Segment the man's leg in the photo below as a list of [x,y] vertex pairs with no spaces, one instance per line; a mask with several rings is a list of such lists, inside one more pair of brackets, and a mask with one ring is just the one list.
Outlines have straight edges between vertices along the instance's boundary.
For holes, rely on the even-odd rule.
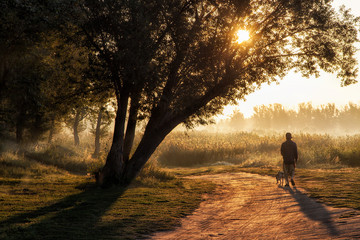
[[291,180],[292,185],[295,186],[294,177],[295,171],[295,167],[292,163],[290,166],[289,164],[289,169]]
[[289,186],[289,179],[288,181],[289,173],[289,165],[284,163],[283,166],[284,175],[285,181],[285,186]]

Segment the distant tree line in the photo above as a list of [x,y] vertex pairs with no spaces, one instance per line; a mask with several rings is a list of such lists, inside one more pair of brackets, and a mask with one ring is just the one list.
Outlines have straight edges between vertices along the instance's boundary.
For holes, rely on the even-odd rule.
[[254,107],[254,114],[247,120],[241,112],[236,112],[228,119],[220,121],[218,125],[219,129],[222,128],[229,130],[244,130],[248,129],[269,130],[287,130],[292,131],[296,130],[310,132],[348,133],[359,132],[360,130],[360,105],[353,103],[349,103],[343,107],[339,108],[334,105],[336,104],[330,103],[316,107],[315,107],[310,103],[299,103],[297,110],[291,109],[286,109],[283,105],[275,103],[277,104],[263,105]]

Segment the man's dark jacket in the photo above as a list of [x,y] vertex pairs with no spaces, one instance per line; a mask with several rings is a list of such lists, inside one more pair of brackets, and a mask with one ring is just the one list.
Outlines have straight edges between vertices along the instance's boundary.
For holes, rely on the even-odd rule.
[[298,156],[297,147],[296,143],[291,140],[288,140],[281,144],[281,152],[285,164],[294,164],[296,160],[297,162]]

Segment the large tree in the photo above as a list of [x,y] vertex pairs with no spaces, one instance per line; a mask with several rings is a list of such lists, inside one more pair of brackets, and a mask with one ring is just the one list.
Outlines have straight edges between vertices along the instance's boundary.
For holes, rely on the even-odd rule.
[[[334,11],[329,0],[133,0],[86,0],[80,1],[74,22],[86,37],[86,43],[96,50],[96,56],[103,62],[111,76],[111,82],[116,94],[118,104],[112,146],[99,178],[102,185],[115,184],[127,185],[138,173],[161,142],[177,125],[184,123],[188,126],[206,123],[211,116],[220,112],[223,106],[242,98],[265,82],[278,81],[292,69],[301,72],[304,76],[319,75],[320,70],[336,73],[344,85],[356,82],[357,72],[354,44],[357,40],[357,25],[359,21],[343,9],[339,12]],[[134,148],[133,143],[136,124],[145,119],[146,127],[139,144]],[[250,34],[250,39],[242,43],[236,42],[236,31],[245,28]]]

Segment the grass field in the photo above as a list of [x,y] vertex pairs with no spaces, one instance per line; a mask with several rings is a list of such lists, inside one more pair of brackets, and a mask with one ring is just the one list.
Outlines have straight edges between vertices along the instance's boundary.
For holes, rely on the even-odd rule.
[[106,190],[99,189],[82,176],[67,175],[61,176],[55,175],[44,178],[30,179],[18,179],[0,178],[1,187],[0,196],[0,239],[65,239],[104,239],[139,239],[155,231],[170,229],[179,224],[179,219],[191,213],[198,205],[201,200],[201,194],[212,189],[211,184],[200,182],[192,182],[176,179],[149,185],[145,185],[140,182],[135,183],[126,190],[114,187]]
[[[202,199],[201,194],[211,192],[215,186],[206,182],[189,181],[181,176],[241,171],[274,176],[281,166],[281,158],[279,154],[279,147],[284,137],[279,135],[264,136],[252,133],[217,134],[188,132],[170,134],[155,153],[150,163],[127,190],[115,187],[106,190],[98,188],[87,173],[101,166],[104,162],[105,150],[99,159],[91,159],[91,145],[86,143],[77,148],[63,140],[49,145],[39,145],[20,150],[12,145],[10,141],[1,143],[0,157],[0,239],[65,239],[129,239],[137,239],[142,238],[156,231],[174,228],[183,216],[190,214],[197,208]],[[306,189],[309,195],[319,200],[337,207],[348,207],[360,210],[360,171],[358,167],[360,160],[360,136],[334,137],[323,135],[295,134],[294,140],[298,143],[300,157],[296,175],[297,185]]]
[[189,214],[198,207],[202,199],[202,194],[213,190],[214,186],[207,182],[189,180],[177,178],[173,175],[151,164],[145,167],[139,177],[126,189],[115,187],[108,189],[100,189],[86,172],[103,161],[87,158],[85,152],[81,150],[77,151],[69,147],[52,146],[33,152],[17,152],[12,150],[0,153],[0,239],[127,239],[140,239],[156,231],[172,229],[179,224],[181,218]]

